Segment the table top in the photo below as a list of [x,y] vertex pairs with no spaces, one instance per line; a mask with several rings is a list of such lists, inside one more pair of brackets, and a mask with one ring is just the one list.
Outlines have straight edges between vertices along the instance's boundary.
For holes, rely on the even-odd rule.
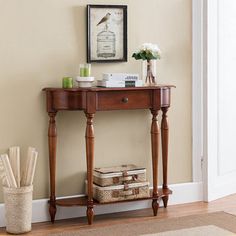
[[119,91],[136,90],[153,90],[160,89],[171,88],[175,88],[175,86],[173,85],[154,85],[156,86],[151,86],[133,87],[120,87],[112,88],[96,87],[84,88],[78,87],[66,89],[64,88],[60,88],[52,87],[44,88],[43,91],[97,91],[95,92],[104,91]]

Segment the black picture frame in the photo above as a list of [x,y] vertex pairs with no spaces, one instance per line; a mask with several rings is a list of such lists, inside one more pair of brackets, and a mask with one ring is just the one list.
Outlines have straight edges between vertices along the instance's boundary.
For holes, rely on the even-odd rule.
[[96,62],[98,63],[121,62],[127,62],[127,5],[87,5],[87,62],[90,63]]

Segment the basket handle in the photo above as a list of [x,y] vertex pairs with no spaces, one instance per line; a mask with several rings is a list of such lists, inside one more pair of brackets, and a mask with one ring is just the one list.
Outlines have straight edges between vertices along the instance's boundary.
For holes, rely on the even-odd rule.
[[136,181],[137,179],[137,175],[128,175],[130,176],[115,177],[113,177],[113,183],[116,184],[120,182],[132,181]]
[[129,190],[123,191],[121,192],[121,196],[129,196],[134,195],[134,191],[131,189]]
[[131,176],[123,176],[125,177],[120,177],[120,180],[123,181],[129,181],[133,179],[133,177]]
[[125,197],[139,194],[139,188],[132,188],[134,189],[130,189],[121,191],[117,190],[112,192],[112,197],[116,198],[121,197]]
[[135,195],[139,194],[139,189],[138,188],[135,188],[131,189],[125,190],[121,192],[121,196],[125,196],[124,197],[128,196]]

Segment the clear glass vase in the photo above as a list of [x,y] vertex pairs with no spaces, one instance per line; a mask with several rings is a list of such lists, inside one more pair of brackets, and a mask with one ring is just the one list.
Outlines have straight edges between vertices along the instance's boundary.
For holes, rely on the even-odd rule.
[[146,86],[152,86],[157,84],[156,71],[156,60],[145,60],[143,61],[142,62],[142,75],[143,85]]

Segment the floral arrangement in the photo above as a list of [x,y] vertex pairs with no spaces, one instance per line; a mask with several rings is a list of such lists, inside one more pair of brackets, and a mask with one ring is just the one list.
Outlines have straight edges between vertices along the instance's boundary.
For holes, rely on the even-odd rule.
[[133,53],[132,58],[133,56],[136,60],[140,60],[140,59],[149,61],[154,59],[160,59],[161,57],[161,51],[158,46],[157,44],[147,43],[142,44],[142,45],[137,52]]

